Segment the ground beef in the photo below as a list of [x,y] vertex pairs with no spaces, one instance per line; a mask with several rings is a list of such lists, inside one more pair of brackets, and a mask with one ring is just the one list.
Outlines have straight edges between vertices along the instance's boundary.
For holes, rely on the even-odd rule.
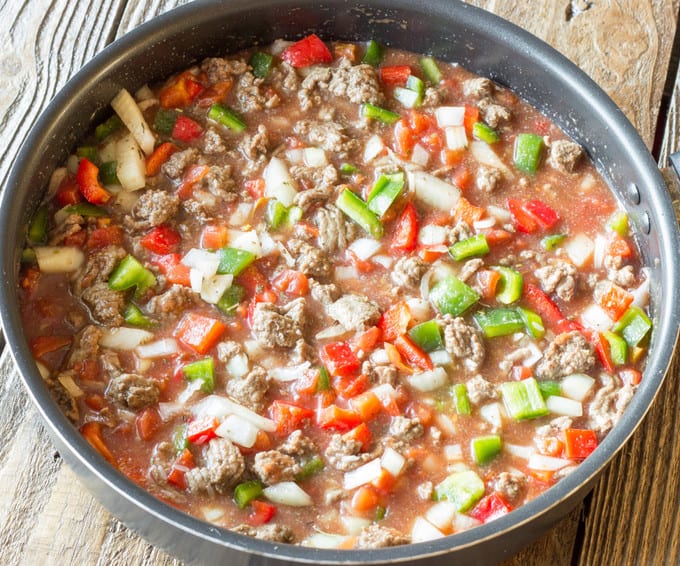
[[73,368],[75,364],[88,359],[97,359],[100,350],[99,343],[103,334],[102,330],[97,326],[93,325],[89,325],[85,327],[75,336],[73,344],[68,360],[68,367]]
[[306,120],[301,120],[294,125],[294,132],[305,139],[309,145],[319,147],[341,158],[345,158],[349,152],[357,149],[359,146],[357,139],[349,139],[346,134],[344,126],[336,122],[328,121]]
[[161,167],[161,170],[164,174],[172,179],[177,179],[181,177],[185,169],[197,161],[200,153],[194,148],[187,148],[187,149],[173,153],[165,162]]
[[570,374],[587,372],[595,363],[594,348],[579,331],[570,331],[558,335],[550,344],[543,354],[542,358],[538,363],[535,370],[536,378],[547,380],[553,380]]
[[328,90],[329,85],[333,72],[330,67],[318,66],[310,70],[302,82],[298,94],[301,110],[306,111],[313,107],[321,104],[322,98],[320,93]]
[[495,85],[490,79],[483,77],[478,77],[463,81],[463,92],[465,97],[484,98],[491,97],[495,91]]
[[[322,179],[321,183],[311,188],[304,188],[308,184],[303,182],[303,189],[298,192],[294,198],[294,203],[306,212],[310,208],[317,204],[327,202],[331,200],[336,188]],[[335,168],[331,165],[323,169],[302,167],[298,166],[292,168],[291,174],[299,179],[300,170],[304,168],[305,174],[310,171],[318,173],[321,172],[322,178],[327,170],[331,169],[335,172]]]
[[136,410],[152,405],[158,402],[160,394],[158,383],[154,380],[138,374],[122,373],[111,378],[106,390],[106,396],[115,402],[125,407]]
[[70,236],[84,229],[87,225],[87,220],[82,216],[78,214],[68,214],[59,224],[50,230],[48,238],[48,245],[53,246],[61,245]]
[[577,144],[569,140],[556,140],[551,143],[549,162],[552,166],[561,171],[567,173],[571,173],[583,154],[583,149]]
[[217,346],[217,353],[218,359],[222,362],[226,364],[232,357],[243,352],[243,348],[238,342],[229,340],[229,341],[220,342]]
[[399,416],[391,417],[388,434],[389,436],[386,441],[391,447],[398,451],[405,449],[412,441],[424,434],[424,428],[419,418],[411,418]]
[[373,549],[397,546],[410,543],[410,537],[392,528],[380,526],[376,524],[370,524],[362,529],[358,537],[356,544],[356,548],[361,549]]
[[327,307],[327,314],[347,329],[359,331],[376,324],[381,315],[380,310],[378,305],[363,295],[355,294],[351,293],[343,296]]
[[291,93],[297,91],[299,87],[299,80],[295,68],[286,62],[282,61],[271,70],[268,79],[269,83],[278,91],[283,91]]
[[493,103],[490,99],[481,99],[478,105],[483,119],[487,124],[493,128],[495,128],[511,120],[512,116],[511,111],[507,108],[498,104]]
[[251,331],[260,345],[267,348],[284,347],[289,348],[295,346],[297,341],[303,337],[303,330],[305,323],[305,298],[299,298],[280,308],[272,303],[264,302],[256,304],[252,315]]
[[199,222],[205,222],[212,217],[220,203],[220,200],[231,201],[237,198],[236,193],[223,193],[220,199],[208,191],[199,189],[194,186],[192,197],[182,202],[182,206],[186,214]]
[[256,412],[260,412],[265,407],[265,401],[270,385],[270,381],[267,373],[261,366],[256,366],[247,374],[241,378],[233,378],[227,381],[226,386],[226,392],[238,402]]
[[527,476],[517,471],[511,471],[509,472],[502,472],[495,476],[491,481],[492,488],[503,496],[505,500],[511,503],[521,495],[526,487],[527,483]]
[[226,147],[223,138],[215,128],[211,127],[207,128],[202,137],[203,149],[205,153],[211,155],[223,153],[226,151]]
[[148,470],[149,476],[157,483],[161,485],[165,485],[167,481],[167,477],[177,456],[175,448],[172,443],[165,441],[158,443],[154,448],[150,460],[150,464]]
[[476,187],[480,190],[489,193],[493,192],[497,186],[501,181],[503,177],[501,171],[496,168],[484,166],[480,166],[477,171],[475,181]]
[[292,456],[283,453],[278,450],[268,450],[270,451],[260,452],[255,455],[252,470],[257,477],[265,484],[270,485],[285,481],[294,481],[296,476],[300,471],[300,466]]
[[294,430],[288,437],[284,443],[279,446],[279,451],[283,453],[294,457],[299,462],[310,460],[317,452],[317,448],[313,441],[308,438],[299,430]]
[[342,471],[349,471],[355,469],[376,457],[375,453],[362,452],[363,446],[361,442],[353,439],[343,438],[342,434],[334,434],[331,439],[324,453],[326,459],[331,466],[336,469]]
[[245,524],[241,524],[232,528],[233,531],[240,534],[262,540],[278,543],[286,543],[291,544],[296,542],[296,536],[290,527],[277,524],[271,523],[255,527]]
[[539,281],[542,289],[549,294],[555,294],[561,299],[565,301],[569,301],[573,298],[576,288],[577,269],[573,264],[559,259],[551,259],[549,264],[535,270],[534,274]]
[[607,278],[614,283],[623,287],[630,287],[634,285],[635,281],[635,274],[631,265],[624,265],[624,261],[622,257],[617,255],[611,255],[607,254],[604,258],[603,263],[607,271]]
[[338,208],[331,204],[327,204],[324,208],[319,208],[315,217],[315,221],[319,229],[318,242],[320,248],[329,255],[339,250],[345,250],[350,243],[356,238],[357,234],[356,225],[346,219],[344,215]]
[[221,494],[228,494],[233,486],[237,484],[243,475],[246,468],[244,459],[239,449],[227,439],[218,437],[211,440],[203,452],[203,466],[191,469],[186,472],[185,477],[190,492],[209,492],[213,490]]
[[617,423],[630,402],[635,392],[635,388],[628,384],[621,384],[617,378],[603,372],[599,377],[601,387],[595,395],[591,403],[587,405],[586,412],[588,419],[588,428],[595,430],[598,434],[603,435],[609,432],[613,426]]
[[207,74],[210,83],[230,81],[232,76],[240,75],[249,69],[247,63],[243,60],[238,59],[210,58],[206,58],[201,65],[201,70]]
[[158,315],[167,314],[178,314],[191,307],[195,302],[196,294],[188,287],[181,285],[173,284],[168,290],[151,298],[146,305],[146,308],[150,314]]
[[125,226],[136,231],[150,229],[166,222],[173,218],[178,213],[180,201],[178,196],[162,190],[146,190],[140,197],[129,214],[124,219]]
[[117,246],[108,246],[89,255],[84,265],[76,274],[73,281],[74,293],[79,294],[84,289],[92,285],[97,282],[107,282],[110,275],[121,260],[128,255],[124,248]]
[[452,244],[456,243],[456,242],[468,239],[475,235],[473,229],[464,221],[458,221],[453,227],[448,230],[448,241]]
[[250,172],[255,170],[264,165],[269,151],[270,141],[268,130],[263,124],[259,124],[256,133],[250,134],[244,134],[238,146],[239,150],[248,161],[246,170]]
[[457,276],[461,281],[466,282],[476,273],[484,266],[484,261],[480,258],[474,258],[466,261],[462,266]]
[[66,377],[75,378],[75,372],[71,371],[60,373],[56,379],[48,378],[44,380],[53,398],[63,412],[71,422],[76,423],[79,421],[80,415],[77,401],[62,384],[59,380],[60,377]]
[[477,371],[481,366],[485,357],[485,348],[484,341],[480,332],[476,327],[468,323],[461,317],[454,318],[449,315],[444,315],[441,320],[444,328],[444,336],[445,348],[454,359],[465,366],[465,368],[472,372]]
[[447,94],[447,90],[445,87],[441,87],[427,87],[424,93],[422,105],[425,107],[436,107],[441,105],[445,101]]
[[295,260],[296,267],[306,275],[316,277],[327,277],[331,275],[333,265],[325,252],[300,239],[292,239],[288,245],[288,249]]
[[339,298],[340,294],[340,291],[334,283],[326,284],[320,283],[311,277],[309,280],[312,298],[325,306],[330,304]]
[[392,282],[398,287],[405,289],[418,289],[422,277],[429,267],[417,255],[400,257],[394,265],[390,274]]
[[498,393],[494,385],[485,379],[481,375],[478,375],[467,381],[466,385],[468,397],[471,403],[475,405],[479,405],[485,401],[498,398]]
[[250,72],[244,72],[239,78],[235,89],[239,110],[244,113],[261,111],[267,108],[274,108],[280,104],[280,98],[276,92],[270,89],[265,92],[262,92],[263,79],[257,78]]
[[382,365],[374,364],[371,360],[366,360],[362,365],[362,373],[366,375],[373,384],[381,384],[386,383],[393,386],[397,385],[398,372],[397,368],[390,364]]
[[228,201],[235,200],[236,195],[229,193],[234,193],[238,190],[234,181],[231,176],[233,168],[229,165],[221,166],[210,166],[208,172],[200,182],[199,186],[206,189],[211,194],[219,198],[224,201]]
[[119,326],[125,323],[122,313],[126,305],[126,300],[124,292],[111,290],[106,282],[97,282],[82,291],[81,297],[90,309],[93,318],[97,321],[108,326]]

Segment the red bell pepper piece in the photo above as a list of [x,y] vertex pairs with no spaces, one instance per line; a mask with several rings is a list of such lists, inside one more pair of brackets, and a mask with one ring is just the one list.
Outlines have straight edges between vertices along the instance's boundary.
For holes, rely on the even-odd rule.
[[564,432],[565,438],[565,454],[568,459],[583,459],[589,456],[598,446],[598,441],[596,433],[592,430],[567,428]]
[[162,224],[153,229],[140,240],[141,245],[148,250],[156,254],[163,255],[170,254],[176,251],[181,241],[181,237],[179,233],[168,225]]
[[416,141],[415,135],[408,121],[404,117],[395,123],[394,130],[394,151],[399,155],[403,157],[408,157],[410,156]]
[[588,340],[593,345],[597,356],[602,365],[608,373],[615,373],[615,367],[610,354],[609,344],[608,342],[602,333],[593,331],[584,331],[584,334]]
[[277,432],[282,435],[286,435],[303,427],[305,421],[314,417],[314,411],[310,409],[279,400],[275,400],[271,405],[269,411],[271,419],[277,424]]
[[164,108],[175,108],[187,106],[193,102],[193,101],[204,89],[203,85],[196,81],[194,76],[188,72],[184,72],[179,75],[169,84],[163,87],[160,91],[159,97],[160,105]]
[[169,283],[182,285],[187,287],[191,286],[190,275],[190,269],[188,266],[181,263],[182,256],[176,253],[172,253],[155,257],[152,261],[163,273]]
[[173,335],[183,343],[200,354],[205,354],[218,342],[226,327],[220,320],[215,319],[196,313],[189,312],[185,314],[176,327]]
[[102,432],[101,423],[95,421],[91,421],[84,424],[80,427],[80,432],[92,446],[98,452],[111,464],[115,465],[115,458],[104,441]]
[[538,287],[530,283],[525,282],[523,292],[523,297],[530,308],[539,314],[546,325],[557,333],[567,332],[573,330],[582,330],[582,326],[575,321],[567,319],[556,304],[552,300],[549,296]]
[[274,516],[277,508],[272,504],[258,500],[253,500],[250,502],[251,512],[245,521],[252,526],[259,526],[268,523]]
[[531,214],[540,226],[545,230],[549,230],[555,226],[559,222],[560,218],[557,212],[545,203],[539,200],[533,200],[526,203],[523,208],[530,214]]
[[79,188],[78,183],[75,177],[67,176],[60,184],[55,195],[55,198],[60,206],[64,206],[76,204],[83,200],[83,196]]
[[286,48],[281,55],[282,59],[295,68],[299,68],[321,63],[330,63],[333,59],[332,55],[325,43],[315,34],[311,34]]
[[471,516],[484,523],[500,517],[512,511],[512,507],[503,499],[501,495],[496,492],[493,492],[482,499],[469,513]]
[[400,353],[410,364],[425,370],[432,370],[434,367],[428,354],[415,344],[406,334],[403,334],[394,340],[394,345]]
[[406,302],[401,301],[390,306],[388,310],[383,313],[377,327],[381,330],[384,341],[393,342],[397,337],[403,335],[407,330],[412,318],[410,308]]
[[188,441],[197,444],[205,444],[217,436],[215,432],[220,423],[215,417],[202,417],[189,422],[187,426],[187,437]]
[[409,202],[404,208],[396,224],[390,247],[393,251],[400,252],[410,252],[414,250],[417,242],[418,224],[417,212],[415,206]]
[[159,173],[163,164],[167,161],[169,157],[179,149],[176,145],[171,142],[165,142],[154,149],[153,153],[147,158],[146,165],[146,176],[154,176]]
[[532,233],[538,230],[538,224],[534,216],[525,210],[522,204],[519,200],[512,198],[508,198],[507,205],[511,215],[513,223],[517,230],[524,233]]
[[202,230],[200,238],[200,247],[204,249],[215,250],[225,247],[227,245],[229,238],[229,230],[227,226],[219,224],[208,224]]
[[394,86],[404,86],[412,72],[410,66],[406,65],[397,65],[393,66],[388,66],[380,68],[380,79],[383,84]]
[[186,489],[185,475],[186,471],[195,467],[195,463],[192,452],[187,448],[182,453],[175,461],[167,478],[169,483],[182,490]]
[[355,352],[361,351],[366,354],[374,350],[380,340],[381,340],[382,334],[381,330],[376,325],[356,335],[351,339],[351,343],[350,345]]
[[474,124],[479,121],[479,108],[476,106],[465,105],[464,122],[464,126],[468,137],[472,137],[473,133]]
[[350,399],[366,391],[370,386],[370,382],[368,378],[365,374],[361,374],[355,377],[353,376],[346,377],[340,376],[336,376],[333,381],[333,386],[337,393],[346,399]]
[[332,376],[350,376],[359,370],[361,366],[360,361],[347,343],[343,342],[335,342],[324,345],[320,353],[320,358]]
[[136,422],[136,426],[138,435],[141,440],[147,441],[153,438],[155,434],[159,431],[162,425],[162,420],[157,410],[152,407],[147,407],[137,415]]
[[100,183],[98,178],[99,168],[93,163],[83,156],[79,163],[76,178],[78,185],[82,194],[89,203],[100,205],[105,204],[110,200],[111,195]]
[[251,264],[242,272],[236,278],[236,282],[244,288],[248,297],[252,298],[256,302],[276,302],[277,298],[277,294],[272,289],[270,282],[258,268],[255,264]]
[[366,423],[362,422],[361,423],[349,431],[343,434],[343,440],[348,441],[357,441],[361,443],[363,452],[368,449],[372,441],[372,435],[370,430]]
[[341,408],[334,404],[320,410],[317,417],[318,425],[323,429],[336,430],[342,432],[348,431],[356,427],[362,423],[361,417],[353,411]]
[[618,321],[628,309],[634,299],[633,295],[612,282],[605,291],[597,297],[599,306],[603,308],[614,321]]
[[309,284],[308,279],[304,273],[294,270],[284,270],[272,280],[272,285],[277,289],[289,295],[300,297],[307,295],[309,291]]
[[172,137],[180,141],[188,143],[198,138],[203,132],[203,128],[196,122],[190,118],[184,115],[179,115],[176,120],[172,131]]

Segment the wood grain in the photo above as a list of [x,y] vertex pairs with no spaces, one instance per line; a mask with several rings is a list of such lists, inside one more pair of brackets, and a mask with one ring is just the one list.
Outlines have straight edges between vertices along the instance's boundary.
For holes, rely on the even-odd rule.
[[[52,448],[38,417],[24,393],[7,350],[0,356],[0,432],[4,441],[0,445],[0,564],[166,565],[180,566],[178,561],[151,546],[111,517],[80,485]],[[579,507],[544,537],[504,563],[508,566],[531,565],[680,563],[680,520],[676,511],[680,502],[680,487],[676,486],[680,463],[676,449],[679,434],[680,400],[677,395],[680,373],[677,359],[661,394],[642,427],[598,483],[588,505]],[[500,0],[472,0],[474,4],[517,23],[552,44],[594,78],[615,99],[651,147],[677,19],[679,0],[620,0],[616,1],[558,0],[527,2]],[[0,178],[4,179],[19,148],[38,114],[67,79],[112,39],[186,0],[101,0],[96,7],[81,0],[0,0],[0,143]],[[678,147],[677,124],[680,119],[680,100],[673,98],[661,159]],[[650,506],[644,520],[636,520],[641,502]],[[634,486],[636,497],[620,497]]]

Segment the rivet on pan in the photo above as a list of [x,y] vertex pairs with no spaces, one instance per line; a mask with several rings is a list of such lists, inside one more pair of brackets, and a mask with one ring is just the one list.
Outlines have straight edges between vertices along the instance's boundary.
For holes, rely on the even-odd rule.
[[640,204],[641,200],[639,189],[635,183],[631,183],[628,189],[628,196],[632,203],[636,205]]
[[640,227],[645,234],[649,234],[651,231],[651,222],[650,217],[648,212],[643,212],[640,217]]

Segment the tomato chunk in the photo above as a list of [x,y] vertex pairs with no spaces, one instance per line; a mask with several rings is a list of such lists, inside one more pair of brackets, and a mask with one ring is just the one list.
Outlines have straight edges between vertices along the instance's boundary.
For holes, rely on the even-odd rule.
[[143,247],[156,254],[163,255],[170,254],[176,251],[181,241],[181,237],[177,231],[167,225],[163,224],[156,227],[144,236],[139,242]]
[[270,416],[277,426],[277,431],[279,434],[286,435],[301,428],[306,420],[313,418],[315,412],[310,409],[280,400],[275,400],[270,407]]
[[298,68],[305,67],[320,63],[330,63],[333,59],[331,52],[322,40],[315,34],[311,34],[285,49],[281,55],[282,59],[292,66]]
[[221,321],[196,313],[186,313],[178,324],[174,334],[182,343],[191,348],[200,354],[205,354],[218,342],[226,327]]
[[324,345],[321,351],[320,356],[331,375],[346,376],[352,375],[360,369],[360,361],[347,343],[341,342],[335,342]]
[[397,252],[410,252],[414,250],[417,242],[418,224],[417,212],[413,203],[408,203],[403,210],[396,224],[392,238],[391,249]]

